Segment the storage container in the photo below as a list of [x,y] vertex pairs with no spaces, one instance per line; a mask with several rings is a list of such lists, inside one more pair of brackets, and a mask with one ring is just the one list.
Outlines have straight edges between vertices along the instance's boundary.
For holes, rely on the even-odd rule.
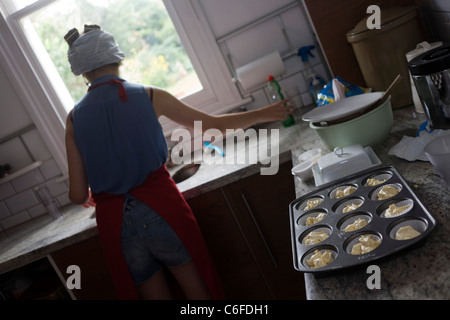
[[368,16],[359,22],[354,29],[347,33],[347,41],[351,44],[367,86],[375,91],[382,91],[386,89],[397,75],[401,74],[404,80],[392,95],[392,107],[397,108],[412,104],[412,95],[407,62],[405,55],[416,47],[416,45],[424,40],[424,35],[419,23],[415,6],[411,6],[399,7],[393,7],[381,8],[381,29],[367,29],[367,22]]

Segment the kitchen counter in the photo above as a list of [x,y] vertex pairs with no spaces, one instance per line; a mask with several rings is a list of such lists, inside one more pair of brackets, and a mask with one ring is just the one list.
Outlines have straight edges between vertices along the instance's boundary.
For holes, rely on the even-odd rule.
[[[388,139],[381,145],[372,147],[384,166],[395,166],[412,188],[420,200],[436,220],[436,226],[429,236],[411,247],[387,257],[373,262],[381,271],[381,288],[369,290],[365,282],[373,273],[367,273],[367,265],[339,271],[322,276],[305,273],[305,282],[308,299],[450,299],[450,242],[449,238],[450,230],[450,192],[446,191],[444,181],[430,163],[418,161],[410,162],[388,154],[389,149],[400,141],[404,135],[414,137],[421,123],[426,119],[424,115],[414,113],[412,106],[394,111],[395,122],[394,127]],[[313,179],[306,182],[301,182],[296,179],[296,192],[297,198],[316,189]],[[292,153],[294,164],[298,162],[298,155],[307,150],[310,146],[293,148]]]
[[[97,234],[97,226],[93,217],[94,207],[86,208],[80,206],[70,205],[62,209],[62,218],[52,221],[48,215],[41,216],[30,224],[24,224],[9,230],[3,231],[0,235],[0,274],[4,273],[32,262],[63,248],[79,242]],[[177,185],[185,198],[189,199],[260,172],[261,165],[257,163],[243,164],[212,164],[202,163],[199,169],[195,175]],[[299,120],[297,124],[288,128],[283,128],[280,123],[271,123],[262,127],[253,128],[258,134],[260,129],[267,129],[269,133],[273,129],[279,129],[279,141],[275,145],[280,153],[274,156],[279,159],[279,164],[291,160],[291,148],[299,145],[313,138],[308,131],[305,123]],[[255,139],[249,139],[246,148],[246,154],[258,154],[258,144]],[[273,150],[269,149],[266,155],[260,158],[263,162],[271,158]],[[259,143],[267,142],[270,147],[270,134],[266,141],[259,138]],[[176,172],[179,167],[168,170],[172,173]],[[296,116],[300,120],[300,113]]]
[[[447,237],[449,230],[448,222],[450,209],[450,196],[445,190],[443,181],[429,162],[410,162],[387,155],[387,151],[405,135],[414,136],[419,125],[424,119],[423,114],[415,118],[412,107],[395,111],[395,124],[391,135],[383,145],[373,148],[384,165],[394,165],[414,188],[417,195],[437,221],[437,226],[422,245],[391,256],[382,261],[377,262],[381,269],[381,290],[370,290],[366,286],[367,274],[365,268],[341,272],[325,277],[316,277],[310,274],[305,274],[307,297],[311,299],[419,299],[426,298],[449,299],[449,241]],[[0,274],[14,269],[46,256],[55,251],[97,235],[96,221],[92,217],[95,209],[71,205],[63,209],[63,217],[53,222],[47,215],[31,226],[26,224],[0,233]],[[186,200],[260,172],[260,164],[210,164],[202,163],[197,173],[192,177],[177,185]],[[288,128],[282,128],[279,122],[266,125],[262,129],[279,129],[279,163],[292,160],[295,164],[300,153],[319,146],[323,148],[317,134],[299,119],[296,125]],[[310,192],[316,188],[312,180],[305,183],[295,180],[297,197]],[[250,140],[246,148],[247,154],[258,153],[258,144]],[[300,113],[295,116],[297,120],[308,109],[301,109]],[[262,161],[268,160],[263,157]]]

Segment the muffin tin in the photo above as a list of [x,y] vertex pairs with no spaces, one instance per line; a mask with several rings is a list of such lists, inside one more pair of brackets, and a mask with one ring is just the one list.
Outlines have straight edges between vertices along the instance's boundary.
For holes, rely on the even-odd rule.
[[[290,220],[294,267],[297,271],[316,273],[336,270],[367,263],[394,253],[407,247],[419,241],[428,235],[436,225],[435,220],[420,201],[394,166],[367,170],[328,184],[312,192],[297,199],[290,204]],[[379,245],[371,251],[363,254],[355,255],[351,254],[353,246],[358,243],[361,236],[368,236],[367,240],[380,241]],[[331,253],[333,261],[321,267],[311,268],[307,262],[315,252],[325,253],[328,249]],[[395,235],[399,228],[409,225],[421,234],[408,240],[396,240]],[[321,232],[322,241],[312,244],[304,244],[311,232]],[[379,191],[387,185],[395,195],[381,200],[378,199]],[[387,210],[391,204],[404,208],[400,214],[390,217]],[[370,179],[382,181],[379,185],[369,185]],[[366,225],[359,229],[355,230],[350,225]],[[309,200],[317,206],[311,208],[307,206]],[[350,211],[345,209],[354,208]]]

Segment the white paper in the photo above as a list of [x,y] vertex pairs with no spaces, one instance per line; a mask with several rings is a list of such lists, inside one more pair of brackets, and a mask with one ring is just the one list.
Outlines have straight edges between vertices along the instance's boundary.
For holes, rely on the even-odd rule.
[[262,84],[266,82],[269,75],[276,77],[282,74],[286,71],[285,67],[279,52],[276,51],[257,60],[236,69],[237,77],[243,88],[245,90],[249,89],[257,85]]
[[390,155],[394,155],[400,158],[405,159],[409,161],[414,161],[418,160],[423,161],[429,161],[426,155],[423,150],[428,143],[435,138],[445,133],[449,132],[449,130],[434,130],[430,133],[423,131],[418,137],[414,137],[404,136],[397,144],[392,147],[388,153]]

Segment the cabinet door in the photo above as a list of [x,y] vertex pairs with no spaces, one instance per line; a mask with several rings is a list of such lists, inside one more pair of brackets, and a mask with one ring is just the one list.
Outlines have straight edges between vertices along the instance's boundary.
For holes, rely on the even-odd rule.
[[277,174],[270,176],[254,175],[224,187],[225,194],[237,216],[243,231],[248,239],[264,277],[270,287],[272,295],[277,299],[305,299],[304,274],[295,270],[293,266],[291,238],[289,218],[289,203],[295,199],[295,188],[293,178],[290,172],[292,166],[290,161],[281,165]]
[[187,201],[195,215],[214,262],[223,286],[227,299],[272,299],[268,286],[256,261],[255,254],[250,246],[247,238],[229,205],[223,195],[222,189],[218,189],[204,194]]
[[58,269],[60,273],[64,278],[65,282],[70,275],[66,271],[68,266],[75,265],[79,267],[81,272],[81,289],[72,289],[72,293],[77,300],[106,300],[117,299],[114,286],[108,271],[99,238],[96,236],[50,254],[54,264]]

